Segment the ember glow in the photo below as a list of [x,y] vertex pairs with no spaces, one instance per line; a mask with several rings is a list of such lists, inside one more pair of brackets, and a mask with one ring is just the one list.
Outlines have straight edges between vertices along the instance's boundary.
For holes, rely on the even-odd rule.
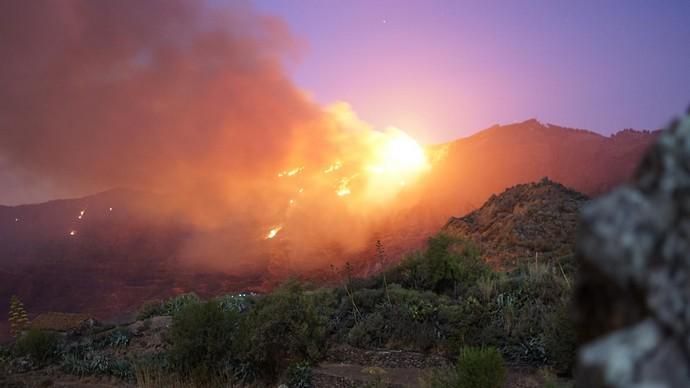
[[299,167],[295,168],[278,173],[278,176],[281,177],[290,177],[295,175],[301,172],[304,168],[302,167]]
[[415,173],[428,167],[427,159],[423,149],[415,140],[403,132],[396,128],[390,128],[390,137],[386,139],[379,152],[380,163],[376,166],[377,173],[384,172],[392,172],[404,174]]
[[265,238],[268,239],[272,239],[279,233],[282,228],[282,226],[277,226],[271,229],[270,229]]
[[345,178],[341,179],[341,180],[337,190],[336,189],[336,194],[339,196],[345,196],[351,194],[351,191],[348,186],[349,180],[350,179]]

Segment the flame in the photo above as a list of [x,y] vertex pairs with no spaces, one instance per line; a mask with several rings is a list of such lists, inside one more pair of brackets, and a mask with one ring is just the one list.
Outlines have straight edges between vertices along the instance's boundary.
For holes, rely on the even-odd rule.
[[418,172],[428,168],[428,162],[426,154],[423,148],[412,138],[404,132],[394,127],[388,129],[386,138],[377,151],[375,164],[369,166],[368,170],[375,174],[381,174],[389,172],[396,174],[406,174]]
[[351,190],[348,186],[349,184],[350,178],[344,178],[342,179],[341,179],[337,190],[336,191],[337,195],[342,197],[351,194]]
[[290,170],[288,170],[278,173],[278,177],[282,177],[289,176],[287,177],[293,176],[301,172],[304,168],[305,167],[298,167]]
[[83,217],[85,213],[85,210],[81,210],[79,216],[77,218],[81,220]]
[[280,225],[270,229],[265,238],[266,239],[273,239],[278,233],[282,228],[282,225]]
[[70,236],[74,236],[76,235],[76,231],[75,230],[71,230],[69,233]]
[[337,161],[329,166],[325,171],[323,172],[327,174],[335,171],[340,169],[342,166],[342,162],[338,160],[339,161]]
[[[342,147],[335,149],[333,154],[326,154],[326,162],[319,161],[312,165],[308,164],[278,172],[278,177],[288,177],[300,174],[299,180],[294,182],[290,180],[285,180],[286,190],[280,202],[284,204],[282,216],[270,221],[274,225],[264,236],[265,241],[275,238],[284,227],[299,230],[303,221],[300,217],[316,217],[305,213],[316,207],[319,212],[370,221],[376,217],[371,215],[371,208],[379,209],[383,206],[395,207],[398,194],[405,190],[415,190],[413,186],[420,176],[431,167],[430,157],[425,149],[410,136],[398,128],[390,127],[383,131],[377,131],[358,121],[354,115],[347,115],[348,111],[345,109],[340,112],[345,116],[336,116],[343,128],[347,129],[338,140],[343,142]],[[344,238],[356,245],[363,240],[367,230],[363,228]],[[345,228],[335,231],[329,229],[329,238],[338,233],[350,233]],[[331,204],[333,193],[343,200]],[[294,207],[298,201],[304,204],[299,211]],[[300,240],[299,236],[290,235],[289,238]]]

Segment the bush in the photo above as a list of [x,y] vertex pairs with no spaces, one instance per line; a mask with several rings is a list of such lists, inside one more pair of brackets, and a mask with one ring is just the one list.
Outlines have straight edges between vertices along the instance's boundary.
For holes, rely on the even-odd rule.
[[502,356],[495,348],[479,348],[469,347],[463,349],[460,353],[457,366],[457,387],[464,388],[501,388],[505,380],[506,372]]
[[1,371],[4,366],[4,365],[10,361],[12,355],[10,349],[6,346],[0,344],[0,369]]
[[478,248],[471,242],[442,233],[429,239],[427,251],[408,256],[399,266],[391,271],[388,276],[391,282],[399,283],[406,288],[429,290],[438,293],[457,296],[476,284],[480,278],[489,274],[491,270],[486,263],[480,259]]
[[185,307],[189,305],[202,303],[197,295],[193,293],[185,293],[187,294],[182,294],[169,299],[163,302],[149,301],[142,306],[137,315],[137,320],[144,320],[154,316],[173,315],[180,311]]
[[367,315],[361,320],[351,329],[349,331],[347,338],[348,341],[351,345],[362,348],[380,348],[386,345],[391,336],[389,324],[381,312],[375,312]]
[[15,347],[15,352],[21,356],[27,356],[39,363],[44,363],[53,359],[57,354],[58,338],[56,334],[54,333],[31,329],[20,337],[16,342]]
[[233,351],[239,323],[239,315],[233,310],[224,310],[218,302],[211,301],[204,303],[190,303],[180,309],[173,317],[171,332],[171,347],[169,353],[171,365],[184,375],[199,374],[210,375],[217,374],[225,368]]
[[302,362],[300,363],[294,364],[288,367],[286,374],[287,374],[287,384],[289,388],[312,388],[312,376],[311,367],[308,363]]
[[246,311],[250,308],[251,304],[248,296],[240,295],[229,294],[214,298],[220,305],[223,310],[230,310],[235,311],[241,313]]
[[93,344],[95,348],[116,347],[125,347],[129,345],[132,335],[132,334],[126,327],[120,327],[113,330],[105,336],[96,339]]
[[569,313],[568,304],[563,304],[548,316],[548,320],[544,334],[544,339],[548,363],[552,366],[557,373],[567,375],[571,374],[575,363],[577,342],[576,341],[576,331],[574,323]]
[[89,351],[84,353],[78,352],[72,352],[64,355],[62,365],[62,370],[67,373],[79,376],[98,375],[107,375],[130,381],[134,379],[134,371],[131,364],[125,360],[112,358],[106,355],[100,354]]
[[290,282],[272,293],[257,300],[256,304],[246,315],[240,332],[242,336],[242,350],[240,356],[253,365],[267,377],[272,378],[276,376],[290,364],[302,361],[317,361],[325,351],[326,339],[326,323],[330,314],[331,297],[326,294],[305,292],[302,286],[295,282]]

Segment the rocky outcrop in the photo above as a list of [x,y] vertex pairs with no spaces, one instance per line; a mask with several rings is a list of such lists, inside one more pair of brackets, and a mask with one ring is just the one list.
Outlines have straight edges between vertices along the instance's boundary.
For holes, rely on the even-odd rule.
[[640,166],[634,182],[588,204],[583,208],[577,249],[582,263],[582,272],[576,296],[576,304],[582,345],[579,352],[577,383],[579,387],[690,387],[690,112],[681,120],[677,120],[661,135]]

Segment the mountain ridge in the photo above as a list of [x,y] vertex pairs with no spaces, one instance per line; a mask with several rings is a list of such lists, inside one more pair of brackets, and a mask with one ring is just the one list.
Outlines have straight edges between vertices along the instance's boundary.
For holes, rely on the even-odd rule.
[[[139,305],[145,300],[163,298],[190,291],[205,295],[242,290],[263,289],[295,273],[289,262],[311,259],[274,255],[264,241],[251,242],[249,251],[233,252],[231,265],[224,270],[186,264],[180,260],[180,250],[191,233],[196,233],[191,224],[173,216],[150,219],[138,210],[156,202],[157,194],[115,189],[76,199],[65,199],[36,204],[0,207],[0,310],[6,310],[10,295],[18,294],[30,312],[55,311],[77,311],[96,314],[103,318]],[[589,196],[595,196],[631,177],[645,150],[656,139],[656,133],[626,133],[613,139],[589,132],[543,125],[534,119],[488,130],[445,145],[434,152],[443,151],[430,172],[405,193],[406,207],[379,226],[366,250],[339,258],[336,250],[326,260],[339,267],[350,261],[364,275],[377,271],[375,243],[381,241],[391,262],[397,261],[407,252],[419,248],[453,216],[465,214],[476,209],[492,195],[518,184],[536,181],[546,176]],[[289,241],[270,246],[287,246],[289,252]],[[78,218],[83,209],[86,213],[83,220]],[[79,238],[69,235],[73,229]]]

